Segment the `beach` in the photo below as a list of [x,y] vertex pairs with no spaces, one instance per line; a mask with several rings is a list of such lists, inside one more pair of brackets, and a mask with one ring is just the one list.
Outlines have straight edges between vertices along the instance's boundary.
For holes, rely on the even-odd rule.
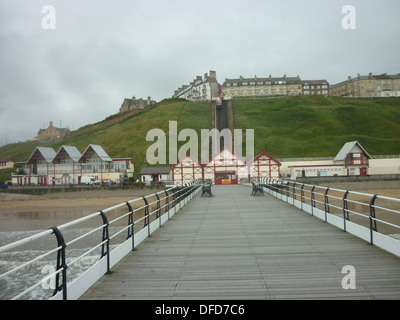
[[[15,231],[42,230],[65,223],[84,216],[113,206],[131,200],[161,191],[163,189],[141,189],[117,190],[100,189],[77,192],[71,192],[55,193],[43,195],[28,195],[22,194],[0,193],[0,231]],[[141,206],[144,203],[140,202]]]

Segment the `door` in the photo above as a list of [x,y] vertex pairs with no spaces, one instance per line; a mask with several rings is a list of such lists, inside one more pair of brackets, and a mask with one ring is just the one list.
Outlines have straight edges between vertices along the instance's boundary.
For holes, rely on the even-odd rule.
[[360,168],[360,176],[367,176],[367,168]]

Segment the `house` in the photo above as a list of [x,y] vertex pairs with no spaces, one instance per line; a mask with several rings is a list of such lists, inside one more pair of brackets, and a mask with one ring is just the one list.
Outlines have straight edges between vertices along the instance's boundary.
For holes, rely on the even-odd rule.
[[12,174],[12,183],[15,185],[54,185],[79,184],[84,176],[92,177],[95,181],[104,182],[119,182],[124,181],[127,176],[133,174],[134,170],[133,164],[130,158],[119,158],[111,159],[101,146],[90,144],[81,155],[79,151],[76,147],[63,145],[56,153],[53,148],[43,147],[37,147],[27,161],[23,163],[23,167],[17,169],[17,172]]
[[53,166],[53,160],[56,155],[56,153],[53,148],[47,147],[36,147],[32,154],[28,159],[23,168],[22,168],[14,175],[12,177],[13,184],[24,185],[43,185],[52,184],[56,182],[50,175],[50,171],[54,171]]
[[53,122],[50,122],[49,127],[45,129],[40,129],[37,135],[38,136],[34,138],[37,140],[45,140],[60,139],[64,137],[68,132],[70,132],[69,128],[61,128],[55,127],[53,126]]
[[15,163],[13,160],[9,159],[7,160],[0,160],[0,170],[5,169],[12,168],[14,167],[14,163]]
[[156,101],[152,100],[150,96],[147,97],[147,101],[141,98],[137,99],[133,95],[132,99],[125,98],[120,108],[120,113],[135,110],[142,110],[152,105],[156,104]]
[[318,160],[308,159],[288,161],[282,161],[283,168],[287,168],[287,173],[292,179],[296,179],[298,177],[312,177],[335,176],[364,176],[369,175],[369,162],[371,157],[361,145],[358,141],[346,142],[334,158],[322,159]]
[[204,165],[204,179],[209,179],[213,181],[213,183],[217,185],[222,184],[238,184],[241,178],[249,178],[249,170],[245,160],[241,157],[236,155],[233,151],[226,147],[223,147],[221,151],[212,158],[208,163]]
[[74,146],[62,146],[59,150],[56,155],[51,162],[54,164],[54,169],[53,176],[59,179],[58,183],[63,184],[74,184],[78,183],[77,176],[80,172],[80,166],[79,161],[82,156],[78,149]]
[[213,97],[218,96],[219,89],[218,88],[218,83],[216,77],[216,71],[211,70],[209,74],[205,73],[204,77],[200,76],[196,76],[196,78],[188,85],[184,85],[175,91],[172,97],[175,98],[184,98],[188,100],[194,101],[198,101],[207,100],[211,101]]
[[171,167],[162,166],[160,167],[144,167],[142,168],[140,173],[142,182],[146,182],[146,184],[149,184],[153,182],[167,182],[171,181]]
[[358,141],[353,141],[345,144],[333,160],[333,162],[343,164],[347,171],[347,175],[353,175],[366,176],[368,172],[369,165],[369,161],[371,157],[361,145]]

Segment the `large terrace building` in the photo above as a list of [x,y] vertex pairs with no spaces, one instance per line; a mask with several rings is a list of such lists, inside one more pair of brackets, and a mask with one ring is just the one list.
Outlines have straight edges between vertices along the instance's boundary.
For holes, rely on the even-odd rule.
[[303,94],[302,83],[299,76],[293,77],[287,77],[286,74],[282,77],[272,77],[271,75],[267,78],[260,78],[256,76],[253,78],[245,78],[241,76],[235,79],[225,79],[225,80],[222,86],[222,90],[225,95],[233,97],[240,97],[275,96],[291,96]]
[[400,97],[400,74],[389,75],[386,73],[379,75],[374,75],[370,73],[367,75],[361,75],[359,74],[355,77],[348,76],[348,79],[339,83],[330,86],[330,94],[333,96],[356,97]]

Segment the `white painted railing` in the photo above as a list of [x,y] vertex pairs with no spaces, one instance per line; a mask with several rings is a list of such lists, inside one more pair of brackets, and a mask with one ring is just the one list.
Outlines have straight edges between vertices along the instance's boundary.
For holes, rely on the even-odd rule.
[[[77,299],[91,286],[104,275],[112,272],[112,267],[166,222],[200,191],[200,187],[191,182],[184,185],[175,187],[137,199],[131,200],[44,231],[0,247],[0,261],[3,254],[18,254],[22,256],[27,252],[38,252],[37,256],[21,262],[16,266],[0,274],[0,281],[17,283],[19,278],[23,277],[33,281],[25,281],[23,286],[19,286],[12,297],[6,299]],[[50,270],[47,275],[42,275],[43,270]],[[77,271],[72,271],[75,265],[79,266]],[[87,260],[91,261],[90,265],[86,267]],[[46,295],[41,294],[46,290]]]
[[288,180],[260,178],[259,183],[263,185],[264,191],[277,198],[290,204],[326,222],[334,225],[397,256],[400,256],[400,199],[378,195],[306,184]]

